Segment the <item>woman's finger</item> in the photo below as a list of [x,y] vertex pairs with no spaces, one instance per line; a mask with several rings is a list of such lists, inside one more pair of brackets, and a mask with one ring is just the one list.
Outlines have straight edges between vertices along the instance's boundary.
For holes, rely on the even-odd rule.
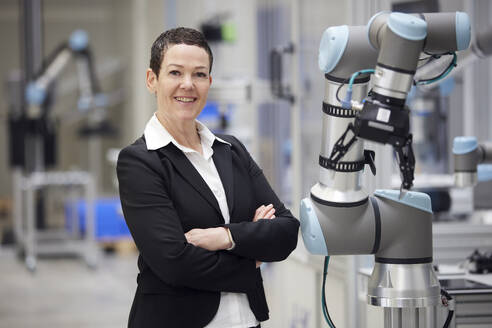
[[262,211],[261,215],[262,215],[263,218],[268,212],[269,211],[274,207],[272,206],[274,205],[270,204],[266,206],[265,206]]
[[186,238],[187,242],[196,246],[196,241],[194,239],[187,236]]
[[273,208],[273,204],[270,204],[266,206],[264,205],[259,206],[255,212],[255,215],[253,219],[253,222],[255,222],[262,218],[271,218],[271,215],[268,215],[269,211]]
[[275,208],[270,209],[265,215],[264,218],[271,219],[275,212]]
[[255,212],[254,219],[253,217],[253,222],[257,221],[261,216],[261,214],[263,210],[265,207],[266,206],[262,205],[260,207],[259,206]]
[[267,218],[268,216],[269,210],[270,212],[272,208],[273,210],[273,205],[271,204],[267,206],[266,206],[261,214],[261,217],[259,218]]
[[192,229],[184,234],[186,239],[188,243],[193,243],[191,244],[196,245],[197,237],[199,236],[200,232],[203,229]]

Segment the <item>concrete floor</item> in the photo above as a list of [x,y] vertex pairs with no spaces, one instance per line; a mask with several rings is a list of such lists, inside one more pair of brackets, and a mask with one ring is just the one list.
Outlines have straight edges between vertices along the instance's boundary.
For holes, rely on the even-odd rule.
[[137,268],[136,263],[137,257],[136,253],[120,255],[101,255],[97,269],[90,269],[81,259],[73,258],[43,259],[38,260],[37,270],[33,273],[29,272],[21,261],[17,259],[13,250],[0,247],[0,328],[42,328],[53,327],[76,328],[91,327],[117,328],[126,327],[128,315],[136,285]]

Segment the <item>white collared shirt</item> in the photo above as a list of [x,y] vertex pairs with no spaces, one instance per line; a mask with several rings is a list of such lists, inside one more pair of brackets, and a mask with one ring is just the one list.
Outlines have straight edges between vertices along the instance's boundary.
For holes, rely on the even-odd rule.
[[[148,150],[155,150],[172,143],[182,151],[202,177],[212,191],[217,200],[222,215],[226,224],[230,222],[230,217],[225,192],[217,170],[212,157],[213,153],[212,145],[214,140],[231,145],[229,143],[215,136],[207,127],[197,120],[196,122],[201,141],[203,155],[192,149],[179,144],[157,119],[155,113],[148,122],[145,128],[144,134],[147,147]],[[220,304],[217,312],[215,316],[205,328],[247,328],[257,326],[259,323],[250,308],[246,293],[235,293],[221,292]]]

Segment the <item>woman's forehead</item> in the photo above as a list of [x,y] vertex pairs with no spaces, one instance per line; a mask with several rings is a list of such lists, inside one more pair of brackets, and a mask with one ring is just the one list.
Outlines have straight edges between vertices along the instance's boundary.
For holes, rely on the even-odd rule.
[[163,63],[167,66],[172,65],[181,66],[185,66],[202,67],[208,69],[210,65],[209,60],[209,56],[207,52],[202,48],[195,45],[180,44],[176,44],[171,46],[165,51],[163,59]]

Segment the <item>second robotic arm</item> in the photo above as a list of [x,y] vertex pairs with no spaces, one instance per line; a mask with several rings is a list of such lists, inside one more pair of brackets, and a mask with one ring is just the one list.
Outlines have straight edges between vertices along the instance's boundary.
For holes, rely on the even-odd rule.
[[473,186],[478,182],[487,181],[492,180],[492,142],[478,143],[476,137],[455,137],[453,144],[454,166],[454,175],[455,185],[459,187],[469,187]]

